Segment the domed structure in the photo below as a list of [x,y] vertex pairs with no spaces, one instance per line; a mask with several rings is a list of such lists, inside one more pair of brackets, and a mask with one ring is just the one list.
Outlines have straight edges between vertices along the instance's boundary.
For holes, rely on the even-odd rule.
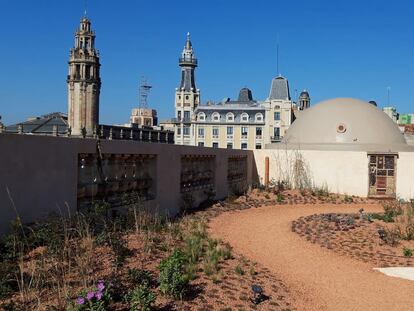
[[349,98],[337,98],[322,102],[308,109],[304,110],[287,131],[285,136],[283,142],[291,144],[336,144],[345,145],[349,144],[354,145],[380,145],[387,146],[406,145],[405,139],[398,127],[385,113],[373,105],[360,100]]

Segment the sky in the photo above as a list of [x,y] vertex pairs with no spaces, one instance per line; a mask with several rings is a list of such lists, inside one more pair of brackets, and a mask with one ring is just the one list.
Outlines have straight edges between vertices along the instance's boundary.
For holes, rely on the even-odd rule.
[[[187,1],[165,0],[87,0],[87,14],[96,33],[96,46],[100,53],[102,86],[100,100],[100,124],[122,124],[128,122],[131,109],[138,105],[138,86],[143,75],[153,87],[148,100],[150,108],[157,109],[160,120],[173,117],[175,88],[179,86],[180,74],[178,59],[185,43],[186,33],[190,32],[193,46],[200,65],[196,71],[196,85],[201,91],[201,102],[218,101],[226,97],[235,98],[242,87],[250,87],[256,100],[265,100],[269,94],[271,79],[280,73],[288,79],[292,98],[303,89],[309,90],[312,104],[334,97],[350,97],[376,101],[380,107],[388,105],[387,87],[390,87],[390,103],[401,113],[414,113],[414,106],[411,96],[414,83],[414,25],[412,21],[414,1],[326,0],[203,0]],[[67,112],[67,91],[66,80],[69,51],[74,42],[74,35],[85,8],[85,0],[0,0],[0,113],[6,125],[23,121],[29,117],[56,111]],[[279,48],[279,73],[277,69],[277,44]]]

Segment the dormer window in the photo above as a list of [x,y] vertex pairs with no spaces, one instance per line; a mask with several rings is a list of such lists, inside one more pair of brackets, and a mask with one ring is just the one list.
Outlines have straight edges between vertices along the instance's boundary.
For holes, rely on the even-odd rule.
[[198,120],[201,121],[205,121],[206,116],[205,113],[201,112],[198,114]]
[[257,113],[255,116],[255,121],[258,122],[263,122],[263,114],[261,113]]
[[247,122],[249,121],[249,117],[247,113],[242,113],[241,116],[241,122]]
[[218,112],[214,112],[212,115],[212,121],[218,122],[219,120],[220,122],[220,114]]
[[234,114],[230,112],[226,114],[226,122],[234,122]]

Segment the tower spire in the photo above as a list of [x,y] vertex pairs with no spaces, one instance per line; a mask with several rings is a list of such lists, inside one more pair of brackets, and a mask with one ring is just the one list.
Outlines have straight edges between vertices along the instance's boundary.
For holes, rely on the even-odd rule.
[[87,0],[85,0],[84,3],[84,17],[87,18]]
[[181,56],[179,60],[179,65],[182,69],[182,77],[180,87],[180,89],[185,91],[196,90],[194,72],[197,65],[197,60],[195,56],[190,38],[190,34],[188,31],[185,45]]
[[70,50],[69,67],[69,73],[67,77],[68,93],[68,122],[72,135],[78,136],[80,135],[89,136],[93,136],[94,131],[99,124],[99,99],[101,83],[100,74],[100,64],[98,51],[95,48],[95,34],[91,27],[91,21],[85,16],[81,18],[79,27],[75,35],[75,46]]

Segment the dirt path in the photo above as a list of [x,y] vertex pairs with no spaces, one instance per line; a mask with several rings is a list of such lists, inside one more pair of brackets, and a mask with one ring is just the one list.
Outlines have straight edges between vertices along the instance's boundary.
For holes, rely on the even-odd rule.
[[319,206],[310,205],[267,207],[224,213],[211,221],[210,226],[213,235],[230,243],[236,252],[244,255],[249,259],[257,261],[276,273],[288,287],[295,302],[297,310],[323,310],[348,311],[352,310],[375,311],[400,311],[414,310],[414,282],[386,276],[377,271],[373,271],[370,265],[347,257],[341,256],[329,250],[313,244],[307,241],[291,231],[291,222],[301,216],[329,212],[356,212],[362,207],[367,211],[380,211],[382,207],[374,205],[326,205]]

